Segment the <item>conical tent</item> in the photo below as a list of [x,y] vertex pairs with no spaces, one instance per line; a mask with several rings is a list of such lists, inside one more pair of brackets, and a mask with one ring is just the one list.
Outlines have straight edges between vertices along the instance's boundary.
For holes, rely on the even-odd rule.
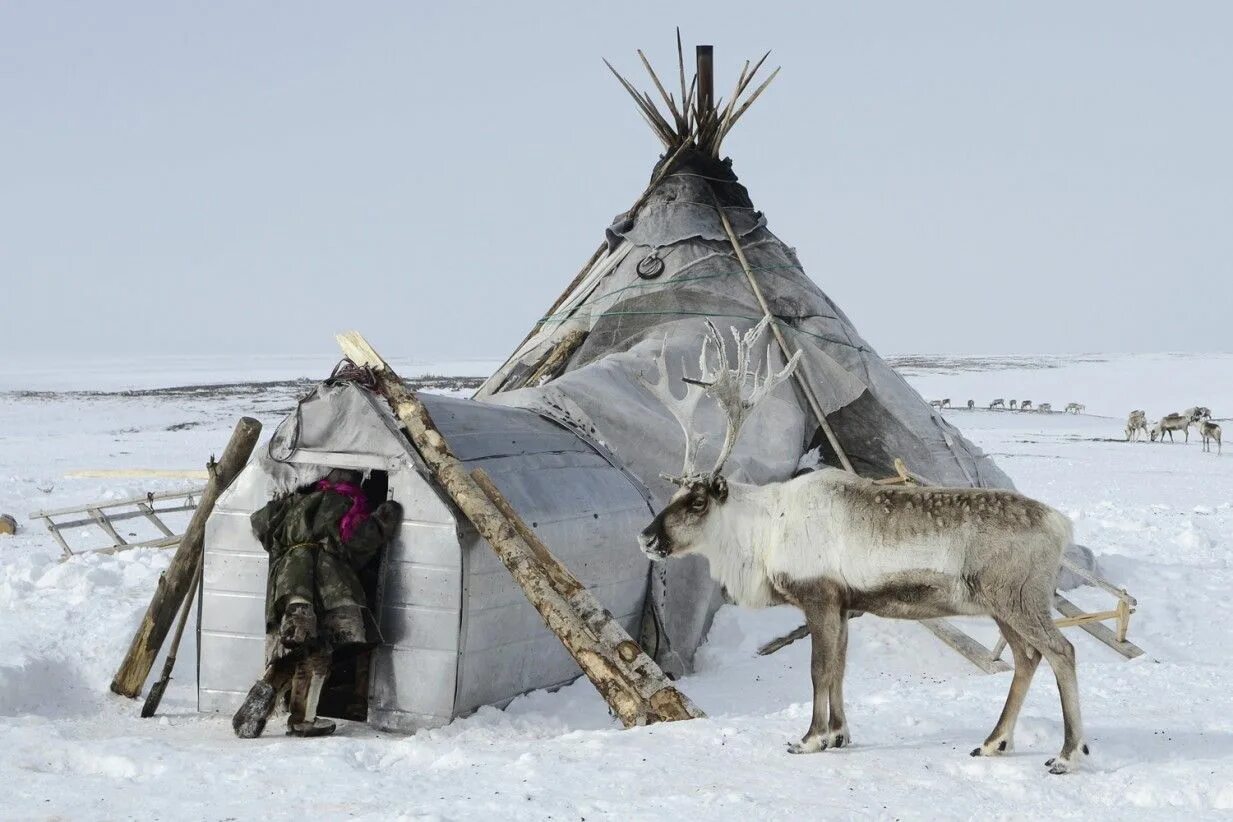
[[[663,94],[670,111],[666,117],[622,79],[666,149],[641,200],[607,229],[604,245],[512,356],[478,391],[477,399],[533,409],[566,421],[598,438],[662,505],[675,489],[659,475],[679,472],[685,444],[677,422],[646,386],[664,362],[673,383],[696,364],[706,318],[744,332],[769,314],[787,352],[802,351],[798,381],[782,384],[746,425],[726,471],[734,479],[759,483],[789,479],[804,460],[843,466],[845,456],[856,473],[873,478],[894,475],[896,457],[921,479],[938,485],[1010,488],[1013,484],[981,450],[968,441],[875,352],[844,314],[806,273],[791,247],[774,235],[719,149],[722,137],[767,83],[750,92],[755,71],[746,64],[731,103],[711,102],[708,54],[699,51],[699,71],[688,88],[680,71],[685,114],[673,95]],[[669,668],[687,669],[720,598],[702,560],[658,565],[652,591],[673,654],[661,654]],[[705,467],[719,449],[725,424],[717,408],[703,408],[695,421],[706,437],[698,463]],[[774,353],[781,366],[785,353],[778,344]],[[820,416],[833,432],[826,437]]]

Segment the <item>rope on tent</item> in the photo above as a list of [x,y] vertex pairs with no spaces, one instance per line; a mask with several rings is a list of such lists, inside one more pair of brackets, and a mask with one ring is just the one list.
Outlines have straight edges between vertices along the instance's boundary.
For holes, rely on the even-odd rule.
[[[599,313],[597,317],[652,316],[663,316],[684,317],[695,316],[709,318],[741,319],[754,323],[761,321],[762,317],[742,314],[717,313],[712,311],[658,310],[624,310],[622,311],[606,311]],[[859,352],[867,352],[871,349],[842,340],[794,327],[779,316],[772,316],[773,325],[786,329],[791,332],[804,335],[824,342],[847,347]],[[564,322],[569,316],[560,318],[559,322]],[[544,323],[555,318],[545,318]]]
[[[751,289],[757,299],[765,317],[771,318],[771,329],[786,361],[790,361],[796,352],[790,347],[774,320],[774,316],[756,280],[724,210],[716,197],[715,206],[729,241],[741,265]],[[829,424],[817,398],[807,380],[802,374],[802,369],[796,369],[793,373],[794,378],[802,390],[814,415],[845,470],[852,473],[856,473],[850,461]]]
[[[744,273],[739,271],[726,271],[690,276],[672,276],[665,280],[654,282],[642,281],[614,289],[594,298],[594,301],[611,299],[628,291],[640,289],[644,292],[667,290],[683,283],[740,276]],[[540,324],[567,319],[572,315],[573,310],[547,314],[538,321]],[[790,265],[758,267],[756,271],[799,271],[799,266]],[[662,259],[668,255],[664,254],[659,258]]]

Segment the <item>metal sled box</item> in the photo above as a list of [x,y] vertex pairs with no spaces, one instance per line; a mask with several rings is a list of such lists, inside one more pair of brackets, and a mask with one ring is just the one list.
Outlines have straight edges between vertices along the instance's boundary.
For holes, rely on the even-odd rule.
[[[404,505],[404,520],[398,536],[383,555],[376,616],[384,642],[372,654],[368,699],[368,721],[377,728],[410,732],[444,724],[485,704],[502,706],[521,693],[567,683],[581,672],[488,546],[429,478],[385,404],[352,384],[320,386],[274,436],[277,444],[293,443],[278,461],[263,456],[251,462],[220,498],[206,528],[206,557],[199,632],[199,706],[202,711],[233,712],[262,670],[265,644],[264,605],[268,556],[251,532],[249,517],[272,497],[319,477],[332,466],[387,471],[391,496]],[[468,469],[482,467],[532,529],[634,636],[638,635],[648,577],[648,562],[637,548],[635,536],[651,515],[644,490],[596,445],[556,423],[528,411],[468,400],[420,395],[441,432]]]

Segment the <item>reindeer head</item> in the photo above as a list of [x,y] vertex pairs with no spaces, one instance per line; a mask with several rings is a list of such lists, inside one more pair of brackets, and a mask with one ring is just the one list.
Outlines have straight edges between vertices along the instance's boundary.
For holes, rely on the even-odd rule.
[[[699,357],[699,378],[682,377],[687,386],[685,396],[679,400],[671,391],[663,354],[658,363],[659,377],[655,383],[643,381],[679,422],[685,437],[685,457],[681,476],[662,476],[680,487],[667,505],[641,533],[639,539],[643,551],[654,560],[690,552],[709,541],[708,530],[716,520],[711,514],[728,499],[728,484],[721,471],[738,439],[741,428],[756,406],[793,372],[801,356],[799,350],[779,373],[774,370],[771,346],[767,348],[765,373],[759,361],[750,372],[750,355],[752,347],[767,328],[771,318],[767,317],[742,336],[733,328],[731,332],[736,344],[735,366],[730,366],[725,339],[709,319]],[[693,416],[703,396],[713,398],[725,413],[727,424],[724,442],[714,467],[708,472],[699,472],[696,465],[697,454],[705,438],[693,429]]]

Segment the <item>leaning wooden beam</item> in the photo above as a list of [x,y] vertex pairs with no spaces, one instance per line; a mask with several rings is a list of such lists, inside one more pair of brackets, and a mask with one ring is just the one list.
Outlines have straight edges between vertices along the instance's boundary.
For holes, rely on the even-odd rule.
[[575,328],[566,333],[555,345],[551,350],[549,354],[524,383],[528,386],[539,386],[556,377],[565,366],[570,358],[586,339],[588,332],[580,328]]
[[945,619],[937,618],[933,619],[920,620],[919,624],[986,673],[997,673],[1012,670],[1010,665],[994,655],[989,649]]
[[206,522],[219,495],[245,466],[256,444],[261,431],[261,423],[251,417],[242,417],[237,424],[220,460],[216,463],[211,458],[209,479],[179,546],[168,567],[161,576],[148,609],[110,686],[113,692],[133,699],[139,694],[148,676],[180,606],[196,577],[201,556]]
[[372,369],[379,387],[437,482],[490,545],[551,630],[557,636],[626,728],[661,721],[681,720],[704,716],[701,711],[679,691],[580,582],[538,540],[484,475],[472,476],[454,455],[422,403],[387,364],[356,331],[337,336],[342,351],[353,363]]
[[[1012,669],[1007,663],[998,658],[1000,647],[991,651],[969,636],[947,620],[942,619],[920,620],[922,626],[986,673],[998,673]],[[759,656],[772,654],[809,635],[807,626],[800,626],[792,631],[765,644],[758,649]]]
[[149,718],[153,716],[161,703],[162,698],[170,681],[177,657],[179,646],[189,617],[196,593],[201,586],[204,563],[199,561],[197,573],[181,608],[174,635],[166,657],[160,677],[150,688],[140,714],[142,718]]

